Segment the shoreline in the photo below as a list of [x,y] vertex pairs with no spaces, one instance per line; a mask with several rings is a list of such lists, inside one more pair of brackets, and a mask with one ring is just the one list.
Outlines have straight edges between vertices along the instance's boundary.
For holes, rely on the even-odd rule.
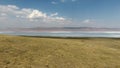
[[0,35],[7,36],[11,36],[24,37],[28,37],[41,38],[55,38],[68,39],[95,39],[99,38],[112,39],[120,39],[120,37],[69,37],[65,36],[67,37],[59,36],[31,36],[27,35],[29,36],[25,35],[16,35],[4,34],[0,34]]
[[68,39],[97,39],[99,38],[102,39],[100,38],[104,39],[102,38],[107,39],[120,39],[118,36],[118,38],[116,37],[66,37],[54,36],[32,36],[20,35],[10,35],[13,36],[17,36],[24,37],[28,37],[41,38],[55,38]]

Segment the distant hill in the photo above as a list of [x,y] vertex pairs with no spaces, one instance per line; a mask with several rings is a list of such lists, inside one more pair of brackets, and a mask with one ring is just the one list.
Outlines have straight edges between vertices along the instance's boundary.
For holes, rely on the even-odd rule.
[[2,31],[8,31],[6,30],[10,31],[8,30],[15,31],[120,31],[120,28],[104,28],[90,27],[36,27],[34,28],[12,28],[2,29]]

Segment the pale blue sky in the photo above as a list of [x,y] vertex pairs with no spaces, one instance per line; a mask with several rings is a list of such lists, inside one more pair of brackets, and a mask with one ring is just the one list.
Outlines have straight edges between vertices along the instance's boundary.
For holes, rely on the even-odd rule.
[[0,26],[1,28],[14,27],[63,27],[67,26],[84,27],[84,26],[91,27],[120,27],[120,0],[0,0]]

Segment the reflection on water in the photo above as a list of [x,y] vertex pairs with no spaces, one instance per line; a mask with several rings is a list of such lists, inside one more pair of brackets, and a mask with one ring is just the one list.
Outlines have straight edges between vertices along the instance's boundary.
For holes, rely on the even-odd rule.
[[25,31],[19,32],[8,31],[6,32],[0,32],[2,34],[15,35],[20,35],[33,36],[49,36],[62,37],[113,37],[120,38],[120,32],[116,31],[45,31],[47,32],[43,31],[39,32],[35,31],[29,31],[23,32]]

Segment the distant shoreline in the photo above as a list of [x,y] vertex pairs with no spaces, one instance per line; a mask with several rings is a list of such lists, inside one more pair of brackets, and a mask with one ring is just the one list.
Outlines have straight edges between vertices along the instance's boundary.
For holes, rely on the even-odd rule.
[[120,38],[112,37],[64,37],[52,36],[28,36],[22,35],[18,35],[16,36],[24,37],[28,37],[41,38],[55,38],[68,39],[96,39],[100,38],[111,39],[120,39]]
[[68,36],[38,36],[26,35],[16,35],[4,34],[0,34],[0,35],[9,36],[16,36],[25,37],[29,37],[42,38],[55,38],[68,39],[90,39],[97,38],[95,39],[100,38],[113,39],[120,39],[120,37],[91,37],[93,36],[89,37],[74,37],[70,36],[72,37]]

